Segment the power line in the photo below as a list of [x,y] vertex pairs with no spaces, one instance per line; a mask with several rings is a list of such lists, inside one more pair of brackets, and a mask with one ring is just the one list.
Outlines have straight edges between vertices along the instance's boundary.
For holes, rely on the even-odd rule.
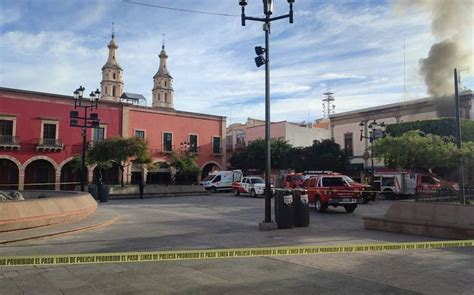
[[219,16],[234,17],[240,16],[241,15],[232,14],[218,13],[203,11],[199,11],[186,9],[171,7],[159,5],[144,3],[133,1],[128,0],[124,0],[122,1],[131,4],[139,5],[144,6],[157,8],[170,10],[183,12],[200,14],[211,15]]

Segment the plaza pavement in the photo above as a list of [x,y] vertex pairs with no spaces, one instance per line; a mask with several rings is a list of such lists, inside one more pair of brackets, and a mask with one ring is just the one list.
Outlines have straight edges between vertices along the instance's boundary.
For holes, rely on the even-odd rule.
[[[270,294],[418,294],[474,294],[474,248],[456,248],[407,251],[375,252],[275,257],[244,258],[217,260],[179,261],[43,267],[0,267],[0,294]],[[119,217],[115,223],[103,228],[45,239],[26,241],[0,246],[0,256],[15,255],[84,253],[163,250],[253,247],[320,244],[347,244],[384,242],[426,241],[435,239],[410,235],[364,230],[361,216],[384,213],[392,201],[379,200],[375,203],[359,206],[353,214],[346,214],[342,208],[330,209],[328,213],[322,214],[310,211],[311,225],[307,228],[261,232],[257,230],[257,224],[263,217],[264,200],[222,193],[210,196],[113,200],[100,206],[117,211]]]

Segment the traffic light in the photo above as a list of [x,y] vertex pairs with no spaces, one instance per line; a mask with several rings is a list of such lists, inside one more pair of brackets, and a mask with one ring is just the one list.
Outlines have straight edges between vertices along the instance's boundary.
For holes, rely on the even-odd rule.
[[256,54],[259,55],[263,55],[264,52],[265,54],[265,48],[264,48],[260,46],[256,46],[255,49]]
[[257,66],[258,67],[259,67],[266,63],[266,59],[263,56],[263,55],[266,51],[266,49],[260,46],[256,46],[255,48],[255,52],[257,55],[256,59],[255,57],[255,62]]
[[263,56],[257,56],[255,59],[256,66],[259,67],[265,64],[266,62]]

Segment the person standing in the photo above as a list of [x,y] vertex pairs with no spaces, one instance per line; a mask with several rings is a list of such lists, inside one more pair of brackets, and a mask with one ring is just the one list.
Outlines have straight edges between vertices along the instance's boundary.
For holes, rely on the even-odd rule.
[[139,189],[140,199],[143,199],[144,190],[145,186],[145,183],[143,179],[139,182]]

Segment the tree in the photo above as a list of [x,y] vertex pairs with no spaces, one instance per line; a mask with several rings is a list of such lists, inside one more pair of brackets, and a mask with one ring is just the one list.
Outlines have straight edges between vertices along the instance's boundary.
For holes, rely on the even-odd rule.
[[[230,160],[231,166],[234,167],[246,170],[256,169],[261,171],[265,170],[265,141],[262,139],[251,142],[244,150],[234,153]],[[271,167],[274,169],[284,169],[288,167],[288,154],[292,147],[288,142],[279,139],[277,140],[271,140],[270,144],[271,146]]]
[[[400,123],[394,124],[390,124],[387,126],[386,133],[387,135],[396,136],[400,136],[405,133],[412,130],[419,130],[426,134],[431,134],[438,135],[444,137],[453,137],[454,139],[454,134],[456,134],[456,122],[455,118],[443,118],[439,119],[425,120],[417,121]],[[474,141],[474,121],[463,119],[461,121],[461,127],[462,141]]]
[[88,159],[89,163],[98,165],[100,169],[111,168],[113,163],[117,164],[121,172],[121,186],[124,187],[124,178],[123,176],[125,168],[130,162],[138,164],[150,164],[152,160],[148,147],[148,143],[144,140],[140,138],[130,138],[114,137],[95,144],[93,148],[88,151]]
[[[418,130],[411,130],[397,137],[387,136],[377,140],[373,144],[374,157],[382,158],[388,167],[407,169],[419,169],[427,171],[437,168],[449,168],[457,165],[460,152],[452,141],[437,135],[423,133]],[[465,148],[467,154],[469,148]]]
[[167,163],[162,163],[159,167],[166,168],[173,167],[176,169],[176,173],[175,178],[178,182],[182,182],[186,184],[190,182],[194,182],[200,174],[200,169],[196,162],[196,155],[192,154],[182,155],[177,154],[173,152],[168,157],[169,159]]
[[314,141],[312,146],[301,148],[296,148],[292,150],[289,156],[290,160],[290,167],[297,171],[320,170],[344,171],[348,160],[345,152],[341,150],[340,145],[331,140],[324,140],[322,141]]
[[[315,141],[312,146],[306,147],[301,147],[293,148],[288,142],[280,140],[271,140],[271,165],[273,169],[293,169],[297,171],[314,170],[329,170],[340,171],[344,170],[347,162],[347,157],[338,144],[331,140]],[[264,140],[257,140],[248,145],[246,148],[234,154],[230,160],[232,167],[248,170],[252,169],[265,170],[265,144]]]
[[474,142],[472,141],[468,141],[470,142],[464,142],[462,146],[461,152],[463,159],[464,164],[469,167],[473,167],[474,165]]

